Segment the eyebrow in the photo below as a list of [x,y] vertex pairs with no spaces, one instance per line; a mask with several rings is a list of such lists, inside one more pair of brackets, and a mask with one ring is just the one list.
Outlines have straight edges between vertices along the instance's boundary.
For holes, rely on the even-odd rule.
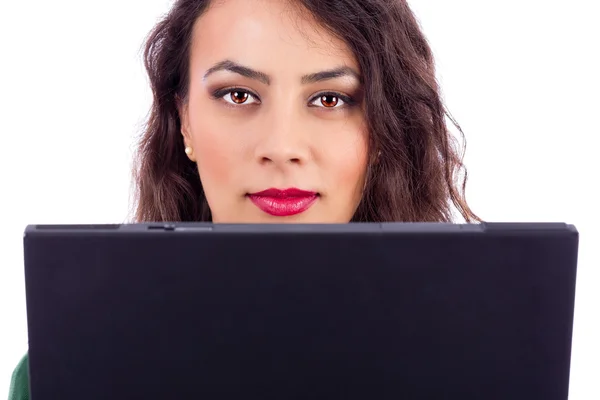
[[349,76],[354,78],[360,82],[360,74],[351,68],[346,66],[333,69],[310,74],[304,75],[301,79],[302,84],[306,84],[315,83],[338,78],[343,77]]
[[[267,74],[242,65],[230,60],[225,60],[216,64],[208,70],[204,75],[204,79],[205,79],[212,74],[221,71],[227,71],[235,73],[250,79],[257,80],[267,85],[270,85],[271,79]],[[360,74],[350,67],[346,66],[304,75],[301,79],[301,84],[310,84],[347,76],[353,77],[360,82]]]
[[205,73],[204,78],[205,79],[210,75],[219,71],[227,71],[235,73],[250,79],[257,80],[267,85],[271,84],[270,83],[270,77],[266,74],[262,72],[257,71],[234,62],[230,60],[227,60],[219,62],[212,67]]

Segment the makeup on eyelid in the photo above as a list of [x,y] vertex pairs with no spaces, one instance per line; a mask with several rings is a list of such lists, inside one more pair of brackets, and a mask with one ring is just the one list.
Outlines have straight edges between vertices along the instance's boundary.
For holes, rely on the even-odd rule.
[[[233,106],[245,106],[258,105],[262,103],[260,97],[252,90],[242,87],[228,87],[210,91],[210,95],[213,100],[222,100]],[[310,107],[318,107],[328,109],[337,109],[351,107],[355,106],[359,102],[351,96],[343,93],[328,90],[319,92],[312,95],[308,98],[307,105]]]

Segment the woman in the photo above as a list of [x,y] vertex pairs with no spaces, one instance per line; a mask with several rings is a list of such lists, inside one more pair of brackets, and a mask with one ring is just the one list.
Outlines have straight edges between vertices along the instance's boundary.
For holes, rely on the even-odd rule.
[[[478,220],[465,202],[463,165],[445,124],[446,114],[435,79],[431,51],[405,0],[288,1],[266,0],[178,0],[148,38],[144,57],[154,95],[151,115],[139,148],[136,172],[136,221],[201,221],[251,223],[332,223],[394,221],[451,221],[454,208],[468,221]],[[10,399],[28,399],[27,361],[25,357],[14,373]]]

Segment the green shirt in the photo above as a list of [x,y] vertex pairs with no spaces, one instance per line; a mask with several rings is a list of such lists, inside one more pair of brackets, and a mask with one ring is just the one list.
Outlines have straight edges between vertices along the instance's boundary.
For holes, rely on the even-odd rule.
[[26,354],[21,360],[15,369],[12,376],[9,392],[8,400],[30,400],[29,391],[29,380],[28,361],[28,357]]

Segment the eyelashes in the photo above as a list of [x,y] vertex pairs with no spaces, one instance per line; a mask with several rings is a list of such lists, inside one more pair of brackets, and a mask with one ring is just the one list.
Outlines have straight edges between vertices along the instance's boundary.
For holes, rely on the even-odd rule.
[[240,88],[232,87],[234,88],[225,88],[217,90],[211,94],[211,97],[216,100],[221,100],[231,105],[238,106],[246,106],[256,104],[260,104],[260,98],[254,93],[248,89]]
[[316,107],[320,107],[330,109],[340,108],[353,106],[357,103],[353,98],[347,95],[337,92],[322,92],[314,96],[313,96],[309,102],[309,106]]
[[[260,96],[248,89],[239,87],[230,87],[219,89],[211,93],[211,97],[215,100],[220,101],[224,101],[228,106],[237,107],[247,107],[261,104]],[[308,106],[332,111],[354,106],[358,103],[356,100],[350,96],[339,92],[329,91],[324,91],[314,95],[309,99]]]

